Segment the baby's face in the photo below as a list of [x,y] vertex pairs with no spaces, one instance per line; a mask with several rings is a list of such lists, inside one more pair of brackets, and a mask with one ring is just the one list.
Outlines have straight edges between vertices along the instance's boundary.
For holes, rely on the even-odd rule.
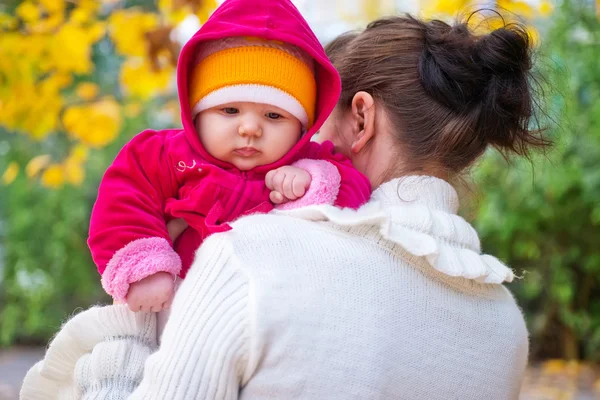
[[246,171],[258,166],[272,163],[280,159],[296,144],[300,137],[302,128],[300,121],[289,113],[277,107],[261,103],[241,102],[234,102],[208,109],[203,111],[196,117],[195,126],[202,144],[208,153],[214,157],[232,164],[242,171]]

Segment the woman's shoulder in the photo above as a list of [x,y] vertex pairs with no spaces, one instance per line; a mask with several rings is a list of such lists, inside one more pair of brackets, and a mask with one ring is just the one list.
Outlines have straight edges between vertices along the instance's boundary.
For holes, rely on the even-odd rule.
[[309,246],[311,242],[327,240],[331,241],[335,236],[339,236],[339,232],[330,224],[308,218],[299,217],[281,212],[274,212],[267,214],[255,214],[243,217],[231,223],[233,229],[225,234],[230,246],[241,251],[246,246],[253,249],[264,248],[272,251],[276,248],[283,248],[292,249],[298,246]]
[[300,232],[305,231],[314,236],[319,231],[331,238],[344,234],[347,242],[352,246],[358,241],[374,243],[393,252],[406,262],[420,264],[425,263],[429,269],[435,270],[449,277],[459,277],[478,282],[495,284],[512,281],[515,276],[512,270],[495,257],[481,252],[479,237],[476,231],[466,220],[450,211],[436,208],[422,202],[400,202],[388,204],[374,197],[370,202],[357,210],[336,208],[331,206],[313,206],[282,212],[277,212],[271,216],[270,223],[276,224],[279,218],[284,218]]
[[[348,302],[368,303],[371,307],[381,301],[404,305],[416,296],[420,299],[431,299],[437,306],[452,313],[456,306],[473,311],[463,318],[472,318],[471,322],[492,319],[507,329],[515,331],[514,340],[520,340],[527,337],[522,315],[508,289],[497,283],[491,284],[485,280],[503,280],[492,271],[480,271],[480,279],[460,275],[491,264],[500,269],[500,274],[509,269],[494,258],[460,246],[451,246],[448,241],[395,216],[393,220],[379,218],[368,212],[369,218],[359,212],[328,207],[304,208],[305,218],[280,212],[245,217],[233,223],[233,230],[225,233],[222,238],[239,262],[235,263],[248,277],[261,306],[260,315],[270,315],[281,311],[283,301],[286,308],[301,314],[308,305],[316,307],[325,303],[331,307],[335,304],[343,309]],[[318,209],[327,209],[331,214],[329,219],[316,219]],[[344,299],[345,304],[337,304],[335,299]],[[449,268],[463,268],[466,263],[466,269],[453,271]],[[409,221],[415,221],[414,209]]]

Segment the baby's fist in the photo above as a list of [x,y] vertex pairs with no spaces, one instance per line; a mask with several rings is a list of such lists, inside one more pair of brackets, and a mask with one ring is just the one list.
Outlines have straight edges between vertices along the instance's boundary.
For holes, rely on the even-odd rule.
[[157,312],[170,307],[174,294],[174,281],[172,275],[166,272],[158,272],[130,285],[126,299],[128,307],[135,312],[139,311],[146,312]]
[[265,185],[271,190],[270,199],[274,204],[280,204],[298,199],[304,195],[310,185],[312,179],[310,174],[305,170],[297,167],[289,166],[285,166],[269,171],[265,178]]

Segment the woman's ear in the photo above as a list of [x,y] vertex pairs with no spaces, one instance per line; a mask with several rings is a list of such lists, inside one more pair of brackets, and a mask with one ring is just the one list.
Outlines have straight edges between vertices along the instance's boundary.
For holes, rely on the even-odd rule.
[[373,98],[369,93],[362,91],[355,93],[353,98],[351,107],[354,124],[355,134],[351,146],[351,150],[354,154],[360,152],[364,147],[375,135],[375,103]]

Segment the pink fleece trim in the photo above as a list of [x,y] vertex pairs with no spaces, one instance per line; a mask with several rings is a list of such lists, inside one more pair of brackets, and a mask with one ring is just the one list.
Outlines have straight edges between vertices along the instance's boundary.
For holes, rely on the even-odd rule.
[[284,210],[288,210],[313,205],[326,204],[333,205],[339,192],[341,181],[341,176],[337,168],[331,163],[324,160],[302,159],[291,165],[306,170],[312,177],[311,183],[307,191],[304,196],[294,201],[289,202],[276,206],[277,209]]
[[108,264],[102,276],[102,285],[105,291],[118,301],[125,302],[130,284],[138,281],[155,273],[163,271],[171,273],[174,277],[178,275],[181,269],[181,261],[179,255],[174,251],[169,243],[166,239],[157,237],[139,239],[131,242],[116,252]]

